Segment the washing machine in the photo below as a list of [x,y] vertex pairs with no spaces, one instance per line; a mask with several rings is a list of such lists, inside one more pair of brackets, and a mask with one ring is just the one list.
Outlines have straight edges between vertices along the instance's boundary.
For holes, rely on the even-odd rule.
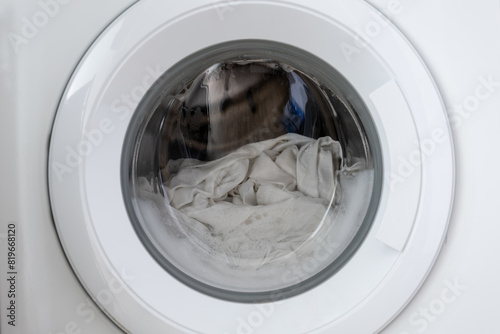
[[500,252],[496,205],[500,183],[494,146],[500,139],[496,126],[500,123],[500,6],[498,1],[358,0],[314,1],[195,0],[188,2],[153,0],[129,1],[96,1],[44,0],[2,3],[1,93],[1,263],[1,333],[75,334],[80,333],[395,333],[495,333],[500,305],[500,269],[495,258]]

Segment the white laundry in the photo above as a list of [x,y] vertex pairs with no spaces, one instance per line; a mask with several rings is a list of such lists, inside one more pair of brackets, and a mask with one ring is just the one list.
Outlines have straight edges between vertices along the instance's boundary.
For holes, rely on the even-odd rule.
[[165,196],[175,216],[175,227],[208,252],[222,255],[221,259],[231,265],[258,268],[264,264],[291,254],[314,234],[317,228],[323,223],[333,224],[332,207],[342,155],[340,144],[329,137],[314,139],[296,134],[287,134],[277,138],[246,145],[222,158],[207,162],[191,159],[180,159],[169,162],[163,174],[170,177],[164,185]]

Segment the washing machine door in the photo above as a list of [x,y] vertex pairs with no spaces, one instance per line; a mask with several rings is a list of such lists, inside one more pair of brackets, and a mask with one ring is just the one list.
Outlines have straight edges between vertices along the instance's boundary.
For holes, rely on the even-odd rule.
[[312,332],[367,333],[379,331],[406,305],[428,274],[443,242],[452,203],[454,178],[452,141],[445,111],[431,76],[409,42],[379,13],[363,1],[319,1],[303,6],[299,1],[173,2],[146,0],[138,2],[108,27],[87,52],[69,82],[57,113],[50,145],[49,184],[54,219],[62,244],[74,271],[94,301],[120,327],[130,333],[190,332],[205,333],[307,333]]

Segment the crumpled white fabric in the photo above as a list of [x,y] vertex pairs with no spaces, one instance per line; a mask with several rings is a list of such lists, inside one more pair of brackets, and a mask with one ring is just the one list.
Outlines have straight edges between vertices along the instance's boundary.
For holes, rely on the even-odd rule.
[[180,159],[169,162],[163,174],[170,176],[164,187],[166,198],[178,218],[177,224],[182,224],[197,241],[212,248],[212,251],[224,253],[231,265],[248,265],[249,260],[259,266],[276,258],[289,254],[311,237],[318,226],[329,217],[337,185],[337,173],[340,167],[342,154],[340,144],[329,137],[314,139],[296,134],[287,134],[274,139],[248,144],[222,158],[208,162],[199,161],[194,159]]
[[286,202],[295,199],[300,199],[309,206],[314,204],[327,205],[332,198],[337,184],[336,172],[339,168],[341,157],[341,145],[329,137],[324,137],[317,140],[296,134],[287,134],[274,139],[249,144],[226,156],[215,161],[205,162],[192,159],[181,159],[170,162],[167,167],[170,178],[166,184],[167,196],[172,206],[218,231],[227,231],[241,224],[261,206],[281,203],[286,206]]

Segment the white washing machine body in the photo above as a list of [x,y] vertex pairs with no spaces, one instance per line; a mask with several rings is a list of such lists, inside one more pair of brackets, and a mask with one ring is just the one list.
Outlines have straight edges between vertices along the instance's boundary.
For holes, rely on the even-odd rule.
[[[116,333],[125,332],[268,333],[423,333],[491,331],[496,327],[500,271],[490,257],[500,251],[493,238],[500,232],[495,223],[496,160],[488,144],[500,139],[494,128],[500,97],[499,3],[493,1],[478,3],[391,1],[357,1],[315,2],[305,5],[295,1],[197,1],[185,5],[152,1],[79,4],[54,0],[21,4],[5,3],[4,42],[2,92],[7,108],[2,114],[2,154],[8,163],[1,167],[6,186],[2,191],[2,333]],[[200,292],[179,281],[154,260],[137,236],[122,197],[122,150],[137,106],[164,71],[191,54],[220,43],[245,40],[278,42],[306,50],[329,64],[351,83],[369,110],[380,141],[379,164],[384,167],[377,212],[363,242],[341,269],[314,286],[282,298],[278,292],[261,302],[241,302]]]
[[[46,162],[53,119],[62,94],[71,75],[80,60],[97,36],[122,12],[134,1],[110,1],[105,4],[98,2],[41,1],[2,2],[2,86],[1,90],[2,100],[2,152],[5,156],[2,180],[2,214],[2,280],[7,279],[7,272],[15,272],[15,296],[9,297],[10,284],[6,285],[2,282],[2,317],[0,321],[2,333],[122,333],[95,305],[74,275],[61,248],[59,239],[54,228],[47,188],[47,177]],[[8,224],[15,224],[16,241],[14,270],[7,269]],[[8,308],[11,300],[15,300],[15,318],[8,318],[11,314]],[[32,134],[36,136],[37,140],[23,140]],[[34,92],[30,99],[22,96],[28,92]],[[28,167],[39,163],[39,167],[32,169]],[[14,320],[15,326],[7,323]]]

